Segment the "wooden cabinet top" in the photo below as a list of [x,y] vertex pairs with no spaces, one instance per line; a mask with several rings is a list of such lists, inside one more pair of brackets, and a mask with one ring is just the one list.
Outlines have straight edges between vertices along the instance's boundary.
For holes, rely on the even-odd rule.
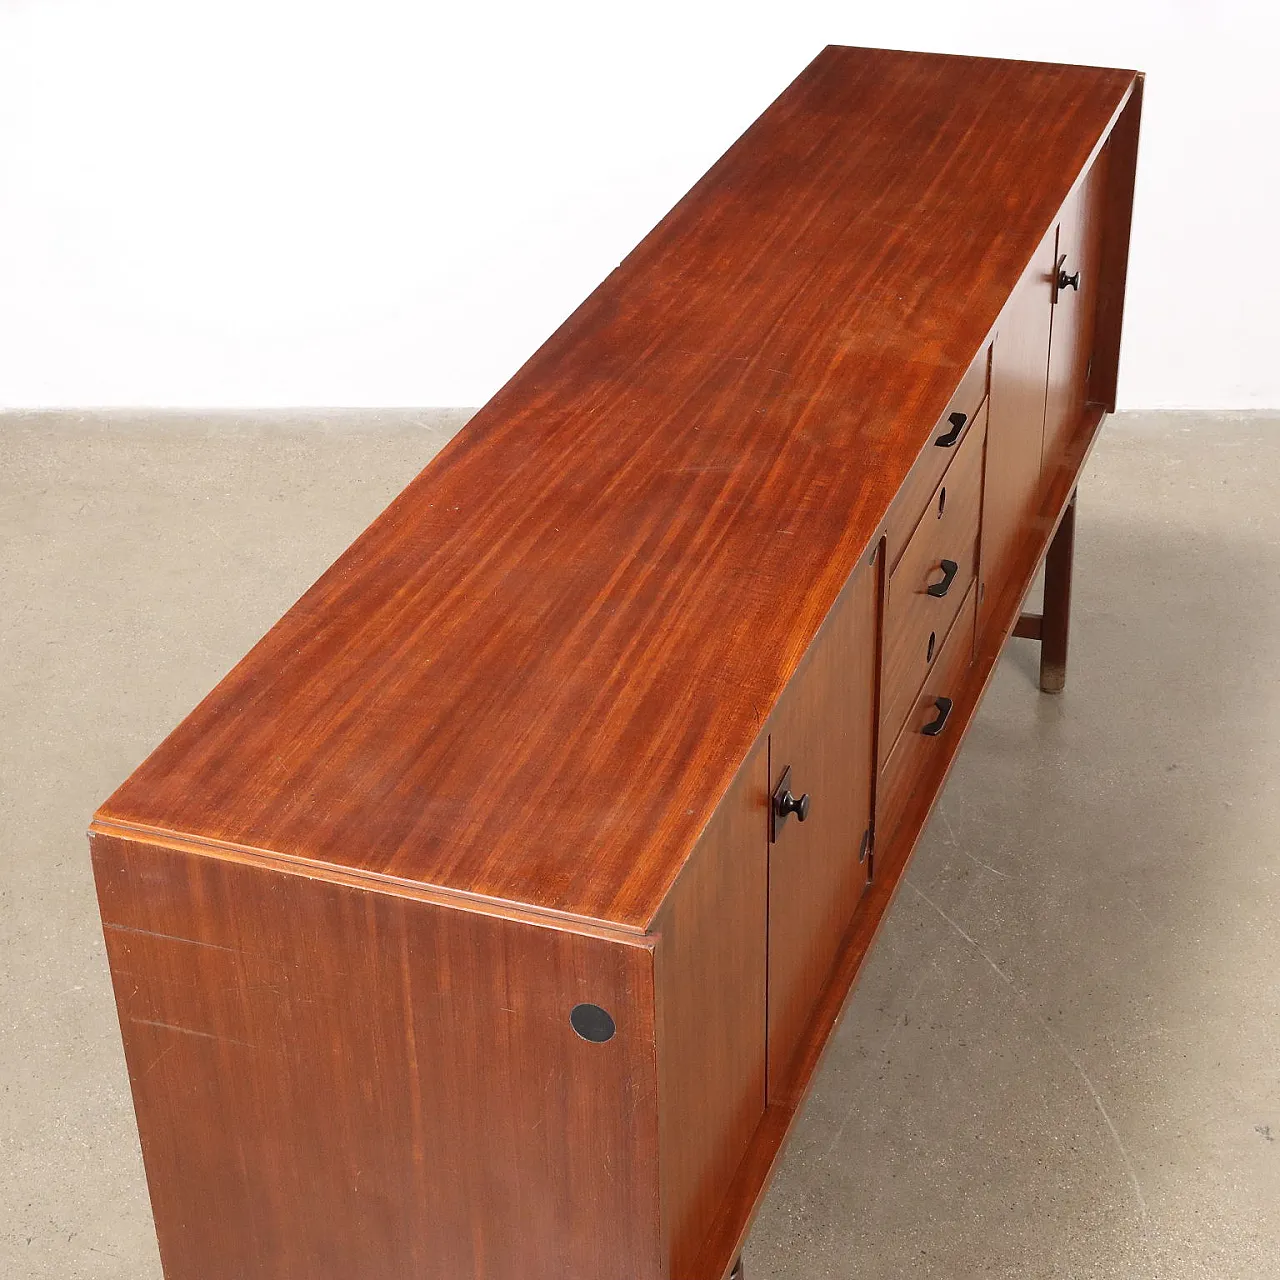
[[236,853],[237,849],[644,931],[824,619],[1068,192],[1132,89],[1133,72],[829,46],[98,812],[99,828],[168,833]]

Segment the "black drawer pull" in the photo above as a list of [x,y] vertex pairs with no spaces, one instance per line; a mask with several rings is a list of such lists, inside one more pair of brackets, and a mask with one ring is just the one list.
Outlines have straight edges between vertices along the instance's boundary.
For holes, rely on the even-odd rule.
[[956,443],[968,419],[967,415],[962,412],[953,412],[948,415],[948,420],[952,425],[952,430],[935,439],[934,444],[941,447],[950,447]]
[[939,563],[944,575],[941,581],[927,587],[926,592],[929,596],[936,598],[942,598],[946,596],[958,572],[958,563],[948,559],[944,559]]
[[1073,275],[1069,275],[1064,269],[1060,269],[1058,277],[1058,290],[1061,292],[1068,288],[1072,288],[1078,292],[1080,284],[1080,273],[1078,269]]
[[953,707],[953,700],[946,697],[937,697],[933,703],[938,713],[937,718],[922,727],[921,732],[927,736],[937,736],[943,731]]

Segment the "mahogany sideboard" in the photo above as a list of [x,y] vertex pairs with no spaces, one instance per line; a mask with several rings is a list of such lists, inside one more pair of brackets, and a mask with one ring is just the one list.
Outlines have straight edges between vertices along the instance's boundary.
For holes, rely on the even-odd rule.
[[[1062,688],[1076,480],[1115,392],[1142,87],[1134,71],[828,47],[98,811],[89,840],[162,1261],[168,1280],[719,1280],[729,1273],[835,1023],[1009,633],[1041,639],[1043,688]],[[1045,615],[1022,617],[1021,601],[1047,554]]]

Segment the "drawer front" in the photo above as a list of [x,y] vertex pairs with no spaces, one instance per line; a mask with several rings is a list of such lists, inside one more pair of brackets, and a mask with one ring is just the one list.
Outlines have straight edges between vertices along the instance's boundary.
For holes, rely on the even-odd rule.
[[932,432],[929,443],[905,480],[890,510],[887,522],[887,546],[890,567],[894,566],[903,553],[912,532],[943,474],[971,431],[988,389],[989,347],[984,346],[962,380],[949,405]]
[[881,721],[881,741],[886,751],[895,742],[910,709],[951,628],[977,571],[986,417],[985,406],[934,493],[890,579],[885,619]]
[[948,723],[947,699],[956,699],[974,654],[977,587],[971,585],[949,634],[918,696],[911,703],[902,733],[882,770],[877,800],[876,848],[885,848],[896,834],[910,798],[923,778],[929,788],[935,785],[937,759],[950,748],[949,734],[958,731]]

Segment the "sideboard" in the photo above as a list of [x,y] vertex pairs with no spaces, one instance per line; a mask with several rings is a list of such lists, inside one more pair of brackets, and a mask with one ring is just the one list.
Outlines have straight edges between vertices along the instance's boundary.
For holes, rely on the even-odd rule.
[[[93,865],[163,1267],[169,1280],[720,1280],[730,1272],[832,1031],[1009,634],[1040,640],[1042,689],[1065,680],[1075,485],[1105,412],[1114,408],[1142,87],[1132,71],[827,47],[622,263],[96,813],[90,831]],[[1041,562],[1047,570],[1043,615],[1020,613]]]

